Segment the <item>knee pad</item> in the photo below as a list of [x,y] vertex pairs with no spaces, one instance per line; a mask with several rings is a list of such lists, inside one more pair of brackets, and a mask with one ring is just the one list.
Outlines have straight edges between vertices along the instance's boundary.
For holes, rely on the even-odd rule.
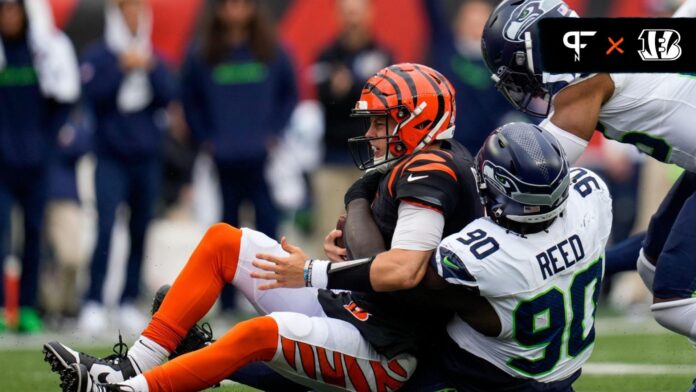
[[666,302],[656,303],[651,306],[651,310],[656,321],[664,327],[672,331],[680,334],[689,337],[693,344],[696,339],[696,298],[687,298],[678,300]]
[[656,267],[647,259],[642,248],[641,248],[637,262],[637,271],[644,283],[651,293],[653,293],[653,284],[655,275],[655,271]]

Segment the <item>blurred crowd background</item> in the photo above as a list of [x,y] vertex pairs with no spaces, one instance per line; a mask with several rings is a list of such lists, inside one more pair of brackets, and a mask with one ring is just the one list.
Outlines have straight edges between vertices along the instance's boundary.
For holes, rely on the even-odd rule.
[[[137,334],[147,321],[148,303],[157,287],[173,280],[209,224],[219,221],[256,228],[274,238],[283,235],[320,258],[323,239],[343,211],[343,193],[360,174],[352,162],[345,140],[364,133],[363,124],[348,117],[367,77],[393,62],[420,62],[436,68],[450,79],[457,92],[456,137],[475,155],[488,132],[509,121],[539,121],[519,115],[495,90],[481,58],[480,39],[484,23],[497,1],[481,0],[0,0],[0,255],[5,272],[0,291],[0,332],[33,333],[70,325],[94,336],[113,326]],[[580,163],[599,171],[613,190],[615,215],[612,241],[617,242],[642,229],[677,174],[674,168],[643,160],[634,148],[595,138]],[[566,0],[582,16],[670,16],[679,0]],[[623,309],[643,299],[642,284],[630,285],[631,274],[608,280],[609,286],[625,285],[612,296],[612,304]],[[238,319],[249,312],[231,289],[221,295],[219,313]],[[75,49],[59,37],[62,29]]]

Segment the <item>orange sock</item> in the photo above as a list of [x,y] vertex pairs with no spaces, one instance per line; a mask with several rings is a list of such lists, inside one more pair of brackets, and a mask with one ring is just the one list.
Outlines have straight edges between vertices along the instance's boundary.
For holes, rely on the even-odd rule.
[[143,336],[148,337],[162,346],[170,352],[174,350],[186,335],[190,328],[206,314],[215,302],[225,284],[232,281],[236,272],[242,235],[242,231],[227,224],[219,223],[210,227],[171,287],[160,308],[144,331]]
[[230,330],[220,339],[205,348],[186,354],[144,373],[150,392],[197,391],[213,386],[235,372],[243,366],[256,361],[268,361],[272,360],[277,349],[279,336],[277,324],[274,319],[268,316],[264,316],[241,322]]

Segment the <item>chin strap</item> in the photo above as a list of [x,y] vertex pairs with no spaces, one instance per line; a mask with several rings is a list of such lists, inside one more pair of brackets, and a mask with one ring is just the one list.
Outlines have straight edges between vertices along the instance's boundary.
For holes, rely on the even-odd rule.
[[528,31],[524,33],[525,44],[526,56],[527,57],[526,61],[528,69],[534,74],[535,73],[534,66],[533,58],[532,41],[531,33]]

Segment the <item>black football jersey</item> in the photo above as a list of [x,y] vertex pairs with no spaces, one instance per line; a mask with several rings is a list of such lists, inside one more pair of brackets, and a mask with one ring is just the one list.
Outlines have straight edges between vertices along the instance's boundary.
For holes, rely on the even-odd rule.
[[[397,221],[399,203],[406,202],[433,209],[442,213],[445,219],[443,238],[458,231],[470,222],[482,215],[482,207],[477,193],[473,170],[473,157],[460,143],[453,141],[440,141],[441,149],[420,151],[399,162],[382,179],[372,206],[373,216],[387,245],[391,244]],[[434,293],[421,288],[411,290],[383,293],[333,292],[329,290],[319,290],[319,300],[326,314],[331,317],[341,319],[355,325],[376,350],[389,357],[405,352],[415,353],[432,328],[444,330],[444,324],[452,315],[451,311],[438,306]]]

